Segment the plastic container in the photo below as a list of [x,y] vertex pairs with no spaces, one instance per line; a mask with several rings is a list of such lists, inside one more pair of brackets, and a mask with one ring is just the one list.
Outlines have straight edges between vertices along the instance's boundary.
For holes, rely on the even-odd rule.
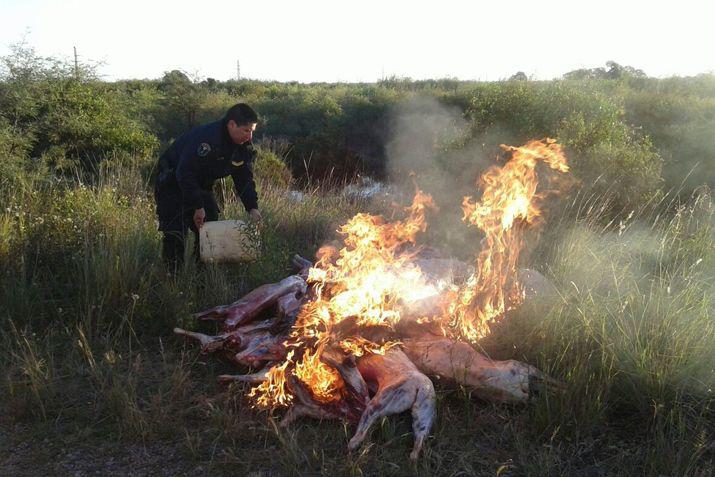
[[243,262],[256,260],[260,255],[260,241],[256,229],[239,220],[227,220],[223,221],[212,221],[204,223],[199,232],[200,258],[202,262],[210,263],[233,262]]

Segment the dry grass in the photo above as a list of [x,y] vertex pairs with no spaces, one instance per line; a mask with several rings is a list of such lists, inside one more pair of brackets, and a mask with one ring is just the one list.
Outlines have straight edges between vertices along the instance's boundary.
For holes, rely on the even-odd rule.
[[[543,395],[526,407],[499,406],[476,400],[467,390],[439,384],[437,422],[422,459],[413,467],[406,458],[412,440],[408,415],[382,419],[361,451],[349,455],[344,448],[353,429],[338,422],[302,421],[288,430],[276,426],[277,418],[251,410],[241,387],[221,388],[213,379],[229,366],[198,354],[196,348],[169,335],[174,325],[194,327],[189,314],[210,305],[229,302],[257,285],[286,276],[292,253],[311,255],[344,219],[363,207],[323,188],[308,191],[301,202],[293,202],[284,188],[264,183],[261,190],[266,227],[263,231],[263,259],[248,266],[197,268],[190,263],[182,273],[168,277],[159,263],[159,246],[149,197],[139,171],[129,168],[103,175],[92,184],[42,182],[6,191],[8,208],[0,213],[1,317],[0,338],[3,425],[20,424],[36,469],[52,469],[51,463],[86,441],[118,447],[167,443],[178,448],[181,461],[218,474],[303,475],[706,475],[714,471],[714,445],[715,325],[712,319],[715,263],[712,202],[705,194],[682,206],[659,204],[606,224],[597,207],[602,198],[575,199],[545,233],[531,260],[556,283],[560,296],[553,302],[532,303],[513,314],[483,345],[492,356],[525,360],[569,383],[565,395]],[[241,215],[239,204],[230,201],[225,208],[227,217]],[[56,444],[49,453],[42,438]],[[13,452],[0,446],[0,458]]]

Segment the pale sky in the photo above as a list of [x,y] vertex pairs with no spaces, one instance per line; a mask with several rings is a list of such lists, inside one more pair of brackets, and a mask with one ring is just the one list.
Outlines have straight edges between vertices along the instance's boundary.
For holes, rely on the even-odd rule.
[[229,79],[237,77],[236,62],[240,60],[241,76],[251,79],[310,82],[373,82],[383,77],[397,76],[418,79],[454,77],[464,80],[499,80],[521,71],[537,79],[551,79],[574,69],[604,66],[608,60],[642,69],[651,77],[684,76],[715,71],[715,37],[708,0],[653,1],[604,0],[593,2],[542,0],[441,1],[337,0],[191,1],[181,0],[0,0],[0,57],[8,54],[8,45],[24,39],[39,55],[71,57],[75,45],[82,60],[102,61],[99,72],[106,80],[133,78],[159,78],[167,71],[178,69],[201,78]]

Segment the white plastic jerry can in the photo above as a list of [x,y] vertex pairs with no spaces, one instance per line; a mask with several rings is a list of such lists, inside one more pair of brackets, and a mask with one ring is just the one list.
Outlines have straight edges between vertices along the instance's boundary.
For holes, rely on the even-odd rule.
[[200,256],[201,261],[208,263],[256,261],[260,254],[260,242],[256,229],[239,220],[226,220],[205,222],[199,232]]

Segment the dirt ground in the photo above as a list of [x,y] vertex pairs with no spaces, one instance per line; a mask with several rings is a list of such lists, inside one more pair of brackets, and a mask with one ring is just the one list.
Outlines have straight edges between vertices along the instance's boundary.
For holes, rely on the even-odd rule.
[[0,476],[23,476],[56,475],[81,477],[86,476],[198,476],[206,474],[206,468],[181,456],[174,446],[167,444],[132,445],[111,443],[106,441],[98,442],[87,439],[82,442],[77,440],[64,441],[60,438],[43,436],[23,425],[0,422]]

